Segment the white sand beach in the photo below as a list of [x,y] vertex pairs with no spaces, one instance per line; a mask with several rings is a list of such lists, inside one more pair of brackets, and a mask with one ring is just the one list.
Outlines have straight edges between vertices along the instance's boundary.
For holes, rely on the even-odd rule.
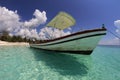
[[29,43],[23,42],[11,42],[1,41],[0,39],[0,46],[12,46],[13,45],[18,46],[16,45],[20,46],[18,45],[23,46],[29,46]]

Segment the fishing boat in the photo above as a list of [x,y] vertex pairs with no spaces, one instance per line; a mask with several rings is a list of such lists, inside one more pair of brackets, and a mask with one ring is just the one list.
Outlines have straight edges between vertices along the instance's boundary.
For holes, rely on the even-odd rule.
[[[64,52],[80,54],[84,54],[88,55],[92,53],[92,52],[95,48],[100,40],[105,34],[106,36],[106,29],[103,25],[103,27],[97,29],[85,30],[69,34],[70,35],[61,36],[61,37],[45,40],[43,42],[39,43],[35,44],[37,43],[34,43],[30,44],[30,47],[36,48],[49,51]],[[72,16],[65,12],[61,12],[53,18],[47,25],[47,27],[52,27],[56,28],[60,30],[63,30],[74,25],[76,21],[75,20]]]

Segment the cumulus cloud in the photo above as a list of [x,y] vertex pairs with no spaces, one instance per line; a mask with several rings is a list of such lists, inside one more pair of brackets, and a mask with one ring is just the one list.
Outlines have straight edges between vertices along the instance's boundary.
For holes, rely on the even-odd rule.
[[116,20],[115,22],[114,20],[114,25],[117,27],[116,31],[119,35],[120,33],[120,20]]
[[57,29],[49,27],[45,27],[41,29],[39,33],[38,33],[36,29],[29,29],[27,28],[21,29],[15,34],[21,36],[23,37],[21,38],[26,38],[24,37],[32,39],[36,38],[38,40],[47,40],[57,38],[63,36],[71,34],[70,33],[70,31],[65,32],[62,30]]
[[39,39],[39,37],[38,33],[36,29],[32,29],[30,30],[26,28],[25,29],[21,29],[15,34],[22,37],[22,38],[26,38],[25,37],[29,39],[30,38],[34,39],[33,38]]
[[44,27],[46,28],[42,28],[39,34],[39,38],[42,39],[52,39],[56,38],[67,35],[71,34],[70,31],[65,32],[62,30],[57,29],[49,27]]
[[22,20],[21,21],[19,14],[18,16],[17,10],[15,11],[10,10],[5,7],[1,7],[0,5],[0,32],[6,31],[9,32],[10,36],[17,35],[19,35],[23,37],[32,38],[38,38],[39,36],[39,35],[36,29],[34,28],[40,25],[45,23],[47,19],[46,14],[46,12],[44,11],[42,12],[37,9],[35,11],[33,14],[34,16],[35,17],[29,20],[30,21],[21,22]]
[[17,11],[8,10],[6,7],[0,7],[0,32],[5,31],[11,32],[15,30],[14,29],[18,28],[18,26],[19,28],[21,24],[19,14],[18,16]]
[[118,29],[116,29],[116,31],[119,35],[120,34],[120,30]]
[[114,24],[119,30],[120,28],[120,20],[116,20],[115,22],[114,20]]
[[[47,20],[46,13],[45,11],[42,12],[37,9],[35,11],[33,14],[34,18],[31,19],[27,21],[23,22],[21,22],[22,20],[21,21],[19,14],[18,16],[17,10],[15,11],[10,10],[5,7],[0,7],[0,32],[7,31],[8,31],[10,36],[17,35],[22,36],[23,38],[27,37],[25,38],[31,38],[31,39],[35,38],[40,40],[41,39],[43,40],[48,39],[52,39],[56,38],[70,34],[70,31],[66,32],[65,32],[62,30],[57,29],[49,27],[45,27],[40,30],[40,32],[37,32],[37,30],[35,28],[42,24],[44,24],[46,21]],[[67,29],[70,30],[71,30],[71,28]]]
[[26,21],[24,22],[23,26],[30,28],[39,26],[41,24],[45,23],[47,19],[46,14],[46,12],[45,11],[41,12],[37,9],[36,9],[33,15],[36,17],[31,19],[32,20]]

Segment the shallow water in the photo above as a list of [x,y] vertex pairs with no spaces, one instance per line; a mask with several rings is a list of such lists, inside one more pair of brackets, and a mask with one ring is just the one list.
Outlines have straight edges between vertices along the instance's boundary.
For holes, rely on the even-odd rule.
[[112,46],[114,47],[108,46],[97,46],[97,47],[91,55],[87,55],[69,54],[63,54],[65,53],[59,54],[55,53],[31,48],[22,46],[1,46],[0,49],[0,80],[120,80],[120,47]]

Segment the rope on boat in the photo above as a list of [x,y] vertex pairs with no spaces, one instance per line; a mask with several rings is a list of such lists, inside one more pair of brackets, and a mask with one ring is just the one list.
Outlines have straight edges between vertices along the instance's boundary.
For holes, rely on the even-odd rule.
[[108,30],[106,30],[114,36],[118,38],[119,43],[118,44],[120,43],[120,36],[118,36],[118,35],[113,33],[112,31]]
[[107,30],[109,32],[115,36],[116,37],[120,39],[120,36],[117,35],[112,32],[113,31]]

